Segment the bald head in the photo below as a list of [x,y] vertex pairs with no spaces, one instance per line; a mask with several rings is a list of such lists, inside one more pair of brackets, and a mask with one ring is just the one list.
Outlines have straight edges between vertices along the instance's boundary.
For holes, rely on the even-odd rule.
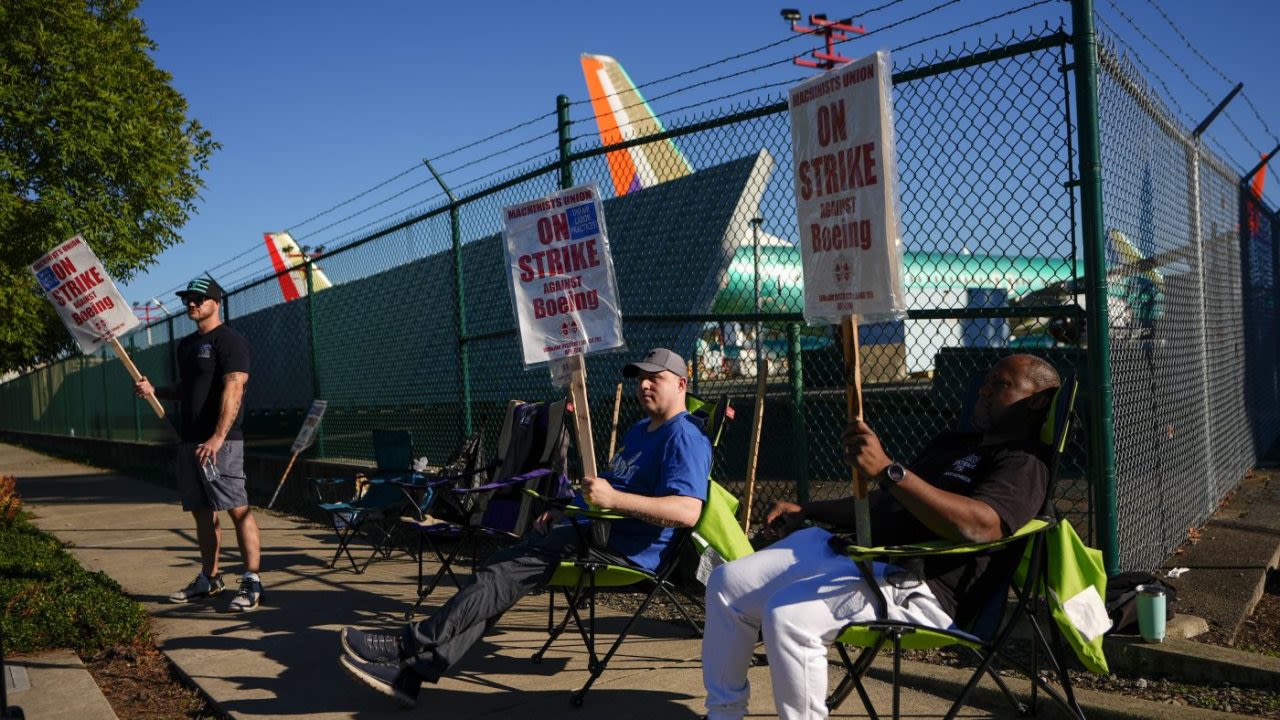
[[1010,363],[1021,378],[1026,382],[1030,384],[1034,392],[1039,392],[1060,387],[1061,381],[1059,374],[1053,366],[1042,358],[1028,354],[1015,354],[1000,361]]
[[990,436],[1003,438],[1020,437],[1040,427],[1053,391],[1061,385],[1060,377],[1052,365],[1038,357],[1026,354],[1017,354],[1002,359],[992,367],[980,391],[973,419],[974,426]]

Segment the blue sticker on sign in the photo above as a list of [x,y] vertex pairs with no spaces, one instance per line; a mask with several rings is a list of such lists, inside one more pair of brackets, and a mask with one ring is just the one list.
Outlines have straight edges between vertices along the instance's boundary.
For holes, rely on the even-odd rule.
[[60,282],[54,273],[51,267],[46,267],[36,273],[37,279],[46,293],[58,287]]
[[570,236],[573,241],[599,234],[599,225],[594,202],[568,208],[566,212],[570,228]]

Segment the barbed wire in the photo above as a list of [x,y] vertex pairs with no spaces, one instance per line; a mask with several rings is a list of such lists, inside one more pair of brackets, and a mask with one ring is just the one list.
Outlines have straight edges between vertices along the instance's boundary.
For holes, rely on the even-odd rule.
[[[737,53],[697,67],[634,86],[638,94],[640,88],[649,87],[689,75],[811,36],[811,34],[796,34],[742,53]],[[415,165],[349,198],[307,218],[300,222],[289,225],[290,232],[338,210],[418,170],[422,165]],[[655,102],[702,87],[791,62],[792,55],[779,60],[685,86],[651,98],[648,102]],[[424,180],[309,233],[305,236],[295,236],[295,240],[306,239],[310,240],[319,234],[350,221],[430,182]],[[434,162],[509,134],[554,116],[556,112],[552,111],[476,140],[430,158]],[[904,25],[959,3],[961,0],[946,0],[941,3],[923,11],[865,33],[852,36],[835,44],[848,42]],[[474,166],[494,157],[545,138],[553,131],[473,160],[441,173],[443,177]],[[669,112],[681,112],[703,105],[779,85],[784,83],[772,83],[766,85],[705,100]],[[900,4],[904,0],[892,0],[856,16],[865,18]],[[205,272],[211,272],[255,251],[260,247],[256,244]],[[1054,0],[1042,0],[1004,14],[1010,15]],[[572,106],[625,93],[631,90],[624,91],[569,104]],[[421,201],[398,212],[399,214],[429,201]],[[976,26],[1002,16],[995,16],[969,26]],[[627,107],[623,110],[646,103],[643,99],[639,102]],[[379,220],[360,226],[364,228],[379,223]],[[818,49],[825,46],[814,46]]]
[[1165,95],[1164,100],[1186,120],[1189,125],[1194,125],[1196,121],[1180,104],[1162,75],[1158,73],[1148,65],[1134,47],[1130,44],[1103,18],[1101,14],[1097,14],[1094,19],[1108,34],[1109,40],[1125,48],[1127,52],[1126,57],[1139,66],[1148,76],[1156,81],[1164,91]]
[[[784,58],[748,68],[744,70],[719,76],[690,85],[650,98],[647,102],[651,103],[704,86],[778,66],[791,63],[795,56],[789,56]],[[949,6],[958,4],[961,0],[945,0],[944,2],[920,13],[862,34],[852,35],[844,40],[836,41],[833,45],[846,43],[867,37],[876,33],[900,26],[939,11]],[[640,101],[621,108],[622,111],[643,105],[646,101],[642,99]],[[811,48],[815,50],[826,48],[824,44]],[[571,120],[570,125],[586,120]],[[808,35],[798,35],[795,37],[808,37]]]
[[292,232],[297,229],[352,202],[393,182],[415,171],[423,168],[420,162],[391,177],[377,184],[372,187],[353,196],[327,209],[315,214],[300,222],[285,226]]
[[961,31],[970,29],[1044,5],[1058,2],[1062,2],[1066,0],[1039,0],[1017,8],[971,23],[893,48],[890,52],[897,52],[954,34]]
[[[1193,79],[1185,67],[1170,55],[1165,49],[1146,34],[1132,18],[1121,10],[1113,0],[1106,0],[1107,4],[1140,36],[1159,52],[1184,78],[1190,86],[1196,89],[1212,107],[1216,107],[1219,101],[1214,99],[1208,92]],[[1226,109],[1222,114],[1230,126],[1234,128],[1244,142],[1260,154],[1262,153],[1244,131],[1232,117],[1230,109]]]
[[[309,240],[315,236],[326,231],[344,224],[416,189],[425,185],[437,182],[434,176],[413,185],[318,229],[305,236],[295,236],[295,240],[304,237]],[[511,151],[554,135],[558,132],[554,130],[507,147],[440,173],[441,178],[454,174],[462,170]],[[349,235],[348,231],[339,235]],[[433,197],[443,196],[441,194]]]
[[[703,65],[635,86],[634,90],[655,85],[699,72],[703,70],[740,59],[804,37],[803,35],[793,35],[751,50],[727,56]],[[421,163],[415,165],[351,197],[301,221],[287,226],[290,232],[339,209],[421,168]],[[556,111],[552,111],[429,158],[434,162],[514,132],[556,115]],[[892,0],[887,3],[868,10],[857,17],[864,18],[903,2],[905,0]],[[574,106],[627,93],[632,90],[625,90],[606,95],[569,103]],[[678,90],[682,92],[708,83],[701,83]],[[480,162],[475,160],[464,167]],[[491,157],[499,152],[486,157]]]
[[[722,101],[743,95],[782,86],[788,86],[793,85],[807,78],[805,77],[796,77],[781,81],[769,83],[711,98],[677,108],[666,109],[664,112],[670,115],[683,112],[713,103]],[[620,128],[643,122],[649,122],[650,118],[641,118],[634,120],[630,120],[624,123],[620,123],[616,126]],[[673,123],[675,127],[667,129],[677,129],[679,125]],[[645,135],[638,138],[629,138],[626,140],[637,139],[642,139]],[[664,124],[659,121],[660,126]]]
[[[358,242],[361,238],[352,236],[360,232],[396,218],[404,217],[409,211],[445,197],[445,193],[440,193],[429,198],[414,203],[355,228],[343,231],[320,244],[327,245],[345,238],[351,238],[351,242]],[[527,165],[540,158],[553,154],[558,154],[558,149],[545,151],[490,171],[487,175],[467,181],[453,188],[455,195],[477,184],[490,180],[501,182],[496,176],[504,172]],[[343,249],[345,244],[326,254],[330,255]]]
[[[1160,16],[1196,56],[1222,79],[1229,84],[1233,85],[1236,83],[1231,78],[1198,50],[1157,3],[1152,0],[1145,0]],[[1241,95],[1267,134],[1275,138],[1275,135],[1246,91],[1242,91]]]
[[[635,91],[694,74],[701,71],[771,49],[807,37],[807,34],[794,34],[751,50],[729,56],[683,71],[637,85],[632,86]],[[890,0],[892,1],[868,10],[855,16],[849,16],[849,20],[855,17],[860,19],[872,16],[878,12],[899,4],[905,0]],[[590,96],[584,100],[574,102],[569,105],[574,106],[612,98],[632,91],[630,89],[599,96]]]

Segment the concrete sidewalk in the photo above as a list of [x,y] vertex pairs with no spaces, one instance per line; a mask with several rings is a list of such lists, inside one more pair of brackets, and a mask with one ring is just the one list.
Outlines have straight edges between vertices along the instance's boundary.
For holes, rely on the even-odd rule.
[[[577,711],[569,707],[569,694],[586,679],[586,653],[574,636],[564,636],[539,665],[528,659],[545,637],[546,596],[529,597],[508,614],[451,676],[436,686],[425,686],[416,712],[397,711],[392,702],[355,684],[340,670],[338,632],[343,625],[395,628],[413,599],[416,564],[405,555],[373,563],[364,575],[326,565],[335,547],[329,528],[259,511],[263,542],[264,604],[252,614],[227,612],[230,593],[206,604],[173,605],[165,597],[191,579],[199,565],[191,518],[179,509],[173,491],[106,471],[44,456],[16,446],[0,444],[0,472],[17,475],[19,491],[40,527],[66,541],[84,566],[111,575],[154,616],[162,651],[225,712],[233,717],[400,718],[418,716],[473,718],[504,716],[514,710],[523,718],[573,717],[618,719],[691,718],[703,713],[699,642],[676,625],[655,621],[641,622]],[[903,715],[941,715],[949,706],[956,670],[906,663],[905,672],[936,692],[903,692]],[[1171,706],[1082,691],[1080,699],[1090,717],[1170,717]],[[753,717],[774,715],[767,667],[751,669]],[[232,530],[225,517],[223,571],[233,577],[240,571]],[[885,673],[875,669],[867,686],[878,709],[890,710]],[[1179,707],[1177,718],[1229,718],[1234,716]],[[599,623],[605,635],[619,628],[623,619],[605,609]],[[995,714],[966,710],[965,717],[1015,717],[1008,707],[995,703]],[[855,697],[832,716],[847,717],[863,714]],[[424,605],[428,614],[453,591],[447,585]]]

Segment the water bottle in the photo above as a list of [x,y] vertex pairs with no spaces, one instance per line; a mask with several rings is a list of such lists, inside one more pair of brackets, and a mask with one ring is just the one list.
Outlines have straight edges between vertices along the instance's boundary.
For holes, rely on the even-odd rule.
[[219,472],[214,462],[211,458],[205,460],[202,467],[207,482],[214,485],[220,476]]

